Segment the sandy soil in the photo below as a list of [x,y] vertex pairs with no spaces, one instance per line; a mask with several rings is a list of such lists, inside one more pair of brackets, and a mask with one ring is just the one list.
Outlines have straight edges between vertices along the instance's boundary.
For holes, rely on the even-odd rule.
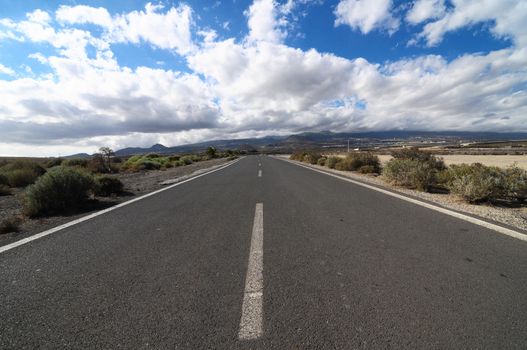
[[[192,174],[201,172],[205,169],[214,167],[228,162],[227,158],[204,161],[180,167],[172,168],[162,171],[146,171],[135,173],[115,174],[124,184],[126,193],[121,196],[109,198],[98,198],[81,213],[67,216],[57,216],[34,219],[23,218],[23,221],[20,227],[20,231],[16,233],[0,234],[0,246],[25,237],[54,227],[76,219],[102,209],[134,198],[135,197],[165,187],[161,182],[183,177],[187,177]],[[7,218],[14,216],[21,216],[23,190],[17,188],[12,196],[0,196],[0,222]]]
[[[521,168],[527,170],[527,155],[441,155],[437,157],[443,158],[447,165],[467,163],[467,164],[476,163],[480,163],[489,166],[496,166],[504,168],[515,164]],[[379,155],[379,160],[380,158],[382,165],[389,161],[392,157],[389,155]]]

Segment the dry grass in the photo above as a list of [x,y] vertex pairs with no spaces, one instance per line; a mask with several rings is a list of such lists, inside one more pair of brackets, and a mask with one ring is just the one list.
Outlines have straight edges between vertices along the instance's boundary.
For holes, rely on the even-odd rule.
[[[480,163],[487,166],[495,166],[505,168],[514,164],[515,163],[519,167],[527,171],[527,155],[442,155],[437,157],[443,158],[447,165],[458,164],[464,164]],[[379,160],[380,158],[382,164],[386,164],[393,157],[389,155],[379,155]]]

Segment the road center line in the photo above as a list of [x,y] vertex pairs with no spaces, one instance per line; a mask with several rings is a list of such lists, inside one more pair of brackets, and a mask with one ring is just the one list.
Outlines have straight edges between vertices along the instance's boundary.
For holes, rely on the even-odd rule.
[[238,338],[241,340],[253,340],[263,336],[263,203],[257,203],[256,205],[249,258],[245,285],[244,300],[243,298],[242,313],[239,328]]
[[262,172],[260,169],[258,172],[258,177],[261,177],[262,176]]

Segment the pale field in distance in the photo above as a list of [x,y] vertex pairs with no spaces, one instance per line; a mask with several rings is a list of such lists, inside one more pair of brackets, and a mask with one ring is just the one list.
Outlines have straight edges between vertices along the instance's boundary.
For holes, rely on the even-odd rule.
[[[447,165],[455,164],[459,164],[466,163],[464,164],[480,163],[489,166],[497,166],[503,168],[513,165],[515,162],[518,167],[527,170],[527,155],[440,155],[437,157],[443,158]],[[392,157],[389,155],[379,155],[379,160],[380,158],[382,165],[389,161]]]

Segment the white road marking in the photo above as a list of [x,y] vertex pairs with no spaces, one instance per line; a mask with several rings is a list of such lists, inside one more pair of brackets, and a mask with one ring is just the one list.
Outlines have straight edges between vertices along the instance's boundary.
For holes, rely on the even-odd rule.
[[523,241],[527,241],[527,235],[517,231],[504,227],[479,219],[444,208],[428,203],[399,194],[380,188],[357,181],[337,175],[323,171],[288,160],[275,157],[276,158],[311,170],[317,172],[343,180],[390,196],[433,210],[437,211],[442,213],[486,228],[494,231]]
[[262,172],[260,169],[258,172],[258,177],[261,177],[262,176]]
[[260,338],[263,334],[263,203],[257,203],[256,205],[249,258],[248,267],[245,284],[245,289],[242,309],[242,313],[239,328],[238,338],[241,340],[250,340]]
[[188,179],[152,192],[103,210],[91,214],[56,227],[17,241],[7,245],[0,247],[0,253],[4,252],[38,239],[59,231],[77,224],[91,219],[117,209],[154,195],[180,185],[198,178],[215,172],[223,169],[237,162],[243,158],[240,158],[228,164],[205,173],[200,174]]

